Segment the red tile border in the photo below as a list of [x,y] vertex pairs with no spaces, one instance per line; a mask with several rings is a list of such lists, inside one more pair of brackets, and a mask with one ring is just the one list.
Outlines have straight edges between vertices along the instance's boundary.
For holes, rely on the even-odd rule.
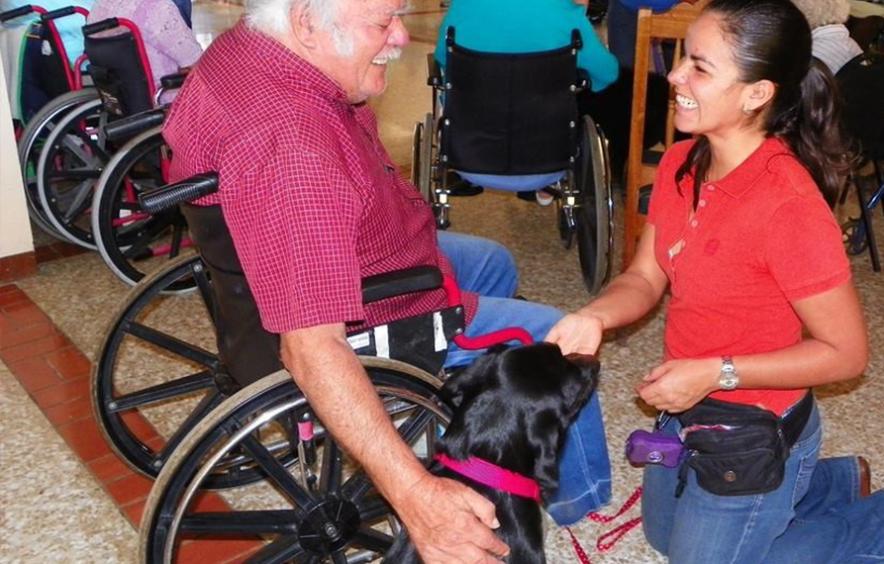
[[[0,285],[0,357],[56,430],[102,486],[121,512],[135,527],[139,526],[146,500],[153,482],[130,469],[110,448],[100,430],[91,405],[91,362],[54,324],[49,317],[15,284]],[[216,561],[241,561],[262,546],[261,541],[214,539],[210,541],[189,541],[183,546],[178,559],[182,563]],[[133,412],[125,415],[127,425],[136,435],[155,449],[165,441],[150,423],[139,414]],[[224,511],[230,508],[217,493],[207,492],[198,495],[195,507],[201,511]]]
[[37,272],[37,261],[34,251],[13,255],[0,258],[0,282],[4,282],[16,280],[30,276]]

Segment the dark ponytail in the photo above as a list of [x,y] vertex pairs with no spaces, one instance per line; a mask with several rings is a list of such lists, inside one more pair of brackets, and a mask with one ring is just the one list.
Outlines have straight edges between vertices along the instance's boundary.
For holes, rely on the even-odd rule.
[[[805,17],[789,0],[712,0],[703,11],[720,15],[724,32],[740,72],[740,80],[747,83],[768,79],[776,85],[776,91],[770,103],[762,109],[763,129],[767,135],[780,137],[786,142],[809,172],[829,203],[833,204],[853,162],[852,150],[842,129],[837,85],[826,67],[811,56],[811,32]],[[695,206],[701,184],[707,173],[711,158],[708,140],[701,135],[675,175],[678,183],[688,174],[693,172]]]

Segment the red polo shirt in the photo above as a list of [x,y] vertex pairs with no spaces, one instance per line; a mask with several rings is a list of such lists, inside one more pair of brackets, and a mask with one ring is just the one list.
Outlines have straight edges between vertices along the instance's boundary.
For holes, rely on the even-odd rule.
[[[812,178],[783,141],[770,137],[746,160],[723,179],[703,184],[697,210],[692,218],[693,177],[683,178],[680,195],[674,176],[694,141],[678,143],[665,154],[657,173],[648,218],[655,227],[655,256],[669,279],[671,294],[665,328],[665,357],[669,359],[748,355],[777,350],[797,344],[802,338],[802,323],[790,303],[842,285],[850,279],[850,266],[843,247],[840,229]],[[762,406],[780,414],[804,394],[804,390],[742,389],[711,394],[716,399]]]
[[[176,99],[163,132],[174,153],[170,176],[173,181],[204,171],[219,171],[221,191],[198,202],[202,205],[220,203],[266,330],[279,333],[322,324],[345,322],[353,326],[376,325],[445,307],[445,296],[442,290],[394,298],[362,307],[360,278],[419,265],[436,265],[449,274],[452,269],[437,247],[434,216],[416,189],[402,178],[379,140],[375,118],[367,105],[352,106],[337,83],[275,41],[240,22],[207,49]],[[476,296],[464,293],[463,300],[469,320],[475,310]]]

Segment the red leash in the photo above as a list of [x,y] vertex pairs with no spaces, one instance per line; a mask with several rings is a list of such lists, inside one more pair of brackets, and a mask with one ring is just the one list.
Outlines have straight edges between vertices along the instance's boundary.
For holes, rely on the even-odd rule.
[[[637,517],[628,521],[601,535],[598,539],[596,545],[597,550],[603,553],[612,549],[621,538],[641,522],[641,517]],[[640,499],[642,492],[642,488],[638,487],[625,502],[615,515],[607,516],[595,512],[588,514],[587,518],[598,523],[608,523],[618,518],[630,509]],[[586,552],[570,528],[565,527],[570,536],[572,545],[581,564],[592,564]]]

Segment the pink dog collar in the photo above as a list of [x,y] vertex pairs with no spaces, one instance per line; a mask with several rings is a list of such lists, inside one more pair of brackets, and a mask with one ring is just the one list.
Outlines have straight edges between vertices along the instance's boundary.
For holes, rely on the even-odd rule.
[[503,492],[531,499],[540,502],[540,488],[535,480],[514,472],[507,470],[487,461],[474,457],[470,457],[465,460],[455,460],[442,453],[435,455],[434,460],[456,473],[471,479],[479,483]]

